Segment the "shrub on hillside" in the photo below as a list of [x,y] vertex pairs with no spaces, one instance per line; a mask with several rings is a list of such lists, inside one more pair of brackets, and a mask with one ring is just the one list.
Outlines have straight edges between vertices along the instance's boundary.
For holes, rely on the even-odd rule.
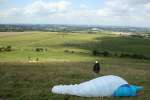
[[97,50],[93,50],[92,53],[94,56],[97,56],[98,52]]
[[92,53],[94,56],[110,56],[112,54],[107,51],[101,51],[93,50]]
[[150,57],[144,56],[146,55],[136,54],[131,54],[125,53],[121,53],[119,57],[125,57],[138,59],[150,59]]
[[75,53],[75,51],[64,50],[64,52],[69,53]]
[[6,46],[5,51],[9,51],[8,52],[12,51],[12,47],[13,46],[10,45]]
[[64,52],[69,52],[69,50],[64,50]]
[[12,47],[13,46],[9,45],[5,47],[0,47],[0,52],[4,52],[4,51],[8,52],[12,51]]
[[136,54],[122,53],[115,53],[113,54],[107,51],[103,51],[93,50],[92,53],[94,56],[104,56],[105,57],[112,56],[124,58],[128,58],[141,59],[150,59],[150,57],[144,56],[146,55]]
[[131,55],[132,58],[142,59],[147,58],[145,56],[136,54]]
[[71,53],[74,53],[74,51],[71,51]]
[[35,51],[38,52],[43,52],[44,50],[44,48],[36,48]]
[[111,54],[107,51],[105,51],[101,53],[105,56],[109,56]]

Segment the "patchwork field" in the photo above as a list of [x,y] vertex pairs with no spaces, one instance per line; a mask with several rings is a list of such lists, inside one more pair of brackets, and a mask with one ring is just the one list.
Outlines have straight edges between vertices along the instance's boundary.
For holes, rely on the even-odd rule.
[[[29,32],[12,34],[3,32],[4,33],[0,33],[0,48],[4,47],[11,46],[12,51],[0,51],[0,100],[60,100],[64,100],[64,96],[60,95],[52,94],[50,90],[54,85],[61,84],[73,84],[83,82],[94,78],[92,71],[92,67],[95,60],[99,60],[102,64],[102,68],[101,72],[99,76],[108,75],[112,74],[120,76],[127,80],[129,83],[144,86],[144,91],[140,92],[140,96],[134,97],[130,97],[122,98],[118,97],[102,98],[83,98],[74,96],[70,96],[69,100],[101,100],[99,99],[108,100],[149,100],[150,94],[150,79],[149,81],[150,75],[150,60],[125,58],[115,57],[111,56],[109,57],[97,56],[93,56],[92,53],[93,50],[106,51],[113,53],[121,53],[138,54],[150,57],[150,38],[128,37],[121,36],[117,35],[113,35],[108,32],[92,34],[82,33],[68,33],[46,32]],[[36,49],[42,50],[40,51]]]

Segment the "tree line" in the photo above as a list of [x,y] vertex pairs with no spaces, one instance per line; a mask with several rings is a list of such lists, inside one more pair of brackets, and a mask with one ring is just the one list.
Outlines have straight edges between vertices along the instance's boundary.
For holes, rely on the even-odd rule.
[[107,51],[103,51],[93,50],[92,53],[94,56],[99,56],[108,57],[112,57],[110,56],[115,57],[125,58],[129,58],[142,59],[146,59],[150,60],[150,57],[140,54],[132,53],[123,53],[125,52],[118,53],[114,53]]

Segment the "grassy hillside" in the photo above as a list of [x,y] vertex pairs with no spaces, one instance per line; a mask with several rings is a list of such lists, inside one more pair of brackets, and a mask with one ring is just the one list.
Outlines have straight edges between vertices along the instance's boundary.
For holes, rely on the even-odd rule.
[[[0,86],[0,98],[2,98],[5,100],[58,100],[64,100],[64,96],[62,95],[51,94],[51,89],[54,85],[63,84],[71,84],[80,83],[94,78],[94,76],[92,72],[92,67],[93,63],[91,62],[62,62],[40,63],[19,63],[15,62],[17,63],[0,63],[0,77],[1,75],[0,81],[1,85]],[[121,97],[123,98],[115,97],[103,98],[103,100],[149,100],[150,94],[150,88],[149,83],[150,85],[149,76],[150,78],[149,69],[150,64],[147,62],[138,61],[135,63],[137,61],[132,60],[121,60],[117,59],[110,63],[110,59],[105,59],[102,64],[102,68],[101,72],[99,76],[112,74],[121,76],[122,77],[128,81],[129,83],[144,86],[144,91],[140,92],[140,96],[136,97],[125,97],[127,98]],[[71,96],[69,100],[100,100],[100,98],[85,98],[73,96]]]
[[[99,76],[112,74],[120,76],[127,80],[130,84],[134,84],[144,86],[144,91],[140,92],[140,96],[136,97],[131,97],[121,98],[117,97],[103,98],[103,100],[149,100],[150,94],[150,81],[149,79],[150,75],[149,70],[150,72],[150,60],[138,59],[125,58],[113,57],[100,57],[92,55],[92,50],[108,51],[114,53],[118,53],[123,52],[132,54],[133,53],[145,55],[150,57],[150,38],[128,37],[121,37],[116,35],[112,35],[107,32],[105,33],[90,34],[82,33],[76,33],[38,32],[26,32],[22,33],[0,33],[0,47],[4,47],[10,45],[12,46],[12,51],[1,51],[0,54],[0,100],[60,100],[64,100],[64,95],[58,95],[50,93],[51,88],[55,85],[62,84],[71,84],[80,83],[94,78],[92,67],[95,60],[99,60],[102,65],[102,70]],[[86,98],[71,96],[69,100],[100,100],[100,98]],[[34,60],[38,57],[40,62],[34,62],[30,63],[29,60]],[[36,50],[37,48],[41,48],[45,51],[37,52]]]
[[[87,60],[91,60],[95,57],[91,57],[92,53],[92,50],[96,50],[107,51],[114,53],[122,53],[138,54],[143,55],[150,56],[150,38],[129,37],[122,37],[111,35],[108,33],[87,34],[85,33],[60,33],[54,32],[56,33],[48,32],[26,32],[23,34],[19,34],[11,35],[7,33],[6,32],[6,36],[4,35],[0,36],[0,47],[11,45],[14,51],[10,52],[0,52],[0,60],[3,61],[18,60],[27,61],[29,56],[30,57],[34,59],[38,57],[41,61],[56,61],[60,60],[69,61]],[[38,47],[43,48],[48,50],[45,52],[35,52],[36,48],[40,48]],[[65,52],[63,51],[71,51],[69,52]]]
[[[25,60],[30,56],[33,58],[39,57],[42,60],[49,60],[51,61],[59,59],[60,60],[75,60],[79,58],[80,56],[82,59],[82,55],[74,54],[64,53],[64,50],[68,50],[81,51],[86,52],[86,50],[76,48],[72,48],[64,47],[62,45],[67,42],[85,41],[89,41],[98,36],[99,35],[95,35],[77,34],[71,34],[57,33],[39,32],[34,32],[36,33],[27,34],[23,34],[15,36],[12,36],[0,37],[0,46],[2,46],[11,45],[14,49],[14,51],[7,53],[9,52],[6,52],[0,53],[0,59],[3,60]],[[46,48],[49,50],[46,52],[35,52],[35,49],[38,47]],[[85,58],[89,59],[87,58],[89,57],[85,55],[85,57],[83,56]],[[72,56],[74,57],[69,57]]]

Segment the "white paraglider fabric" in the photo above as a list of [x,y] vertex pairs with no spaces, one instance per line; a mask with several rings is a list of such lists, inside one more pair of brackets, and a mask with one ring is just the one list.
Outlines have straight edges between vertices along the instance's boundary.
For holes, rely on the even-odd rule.
[[52,92],[58,94],[62,94],[73,95],[87,97],[93,97],[108,96],[112,96],[115,91],[118,88],[122,85],[124,84],[128,84],[125,80],[117,76],[111,75],[106,75],[108,76],[103,76],[89,81],[78,84],[72,85],[61,85],[55,86],[52,88]]

